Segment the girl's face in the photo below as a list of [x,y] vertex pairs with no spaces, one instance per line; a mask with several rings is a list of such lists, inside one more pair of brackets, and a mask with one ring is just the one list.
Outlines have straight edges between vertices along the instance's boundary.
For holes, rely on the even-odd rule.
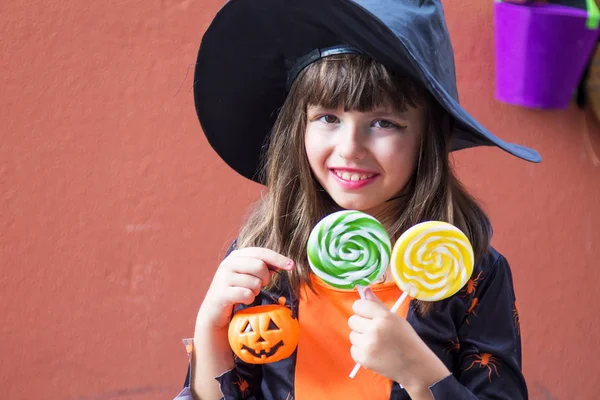
[[420,144],[425,124],[423,107],[409,108],[404,112],[398,112],[389,107],[380,107],[368,112],[348,111],[341,109],[326,109],[310,104],[307,108],[307,126],[305,134],[305,146],[310,166],[317,180],[337,204],[344,209],[353,209],[376,215],[384,206],[385,202],[399,194],[411,177],[417,162]]

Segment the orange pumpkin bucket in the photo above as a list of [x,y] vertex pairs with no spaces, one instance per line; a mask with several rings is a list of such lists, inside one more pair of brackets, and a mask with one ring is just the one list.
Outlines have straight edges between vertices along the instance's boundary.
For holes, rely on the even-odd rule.
[[298,344],[299,328],[298,321],[293,317],[290,309],[285,306],[285,298],[281,298],[278,305],[265,305],[246,308],[236,313],[231,320],[228,331],[229,343],[233,351],[242,361],[252,364],[264,364],[279,361],[288,357],[293,353]]

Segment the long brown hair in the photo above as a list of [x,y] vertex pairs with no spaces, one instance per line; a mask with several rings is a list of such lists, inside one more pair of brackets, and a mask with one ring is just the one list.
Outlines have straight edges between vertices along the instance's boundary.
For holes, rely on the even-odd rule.
[[[422,140],[417,164],[410,180],[398,196],[388,201],[384,211],[376,216],[387,228],[393,243],[406,229],[417,223],[429,220],[445,221],[453,224],[465,233],[473,245],[476,261],[487,251],[491,236],[491,227],[486,214],[462,186],[453,173],[449,158],[452,119],[421,85],[406,77],[395,74],[377,62],[363,55],[342,55],[324,58],[306,67],[295,81],[279,114],[263,153],[264,166],[261,173],[268,190],[251,212],[240,232],[238,239],[238,247],[256,246],[267,247],[295,260],[296,268],[285,275],[296,294],[302,284],[310,285],[310,271],[306,255],[306,244],[312,228],[324,216],[340,209],[315,179],[308,162],[304,143],[307,105],[315,105],[334,109],[342,106],[345,110],[368,111],[381,106],[390,105],[400,111],[422,104],[425,108],[427,121]],[[419,313],[424,316],[431,308],[430,303],[416,302]],[[283,277],[274,274],[274,284]]]

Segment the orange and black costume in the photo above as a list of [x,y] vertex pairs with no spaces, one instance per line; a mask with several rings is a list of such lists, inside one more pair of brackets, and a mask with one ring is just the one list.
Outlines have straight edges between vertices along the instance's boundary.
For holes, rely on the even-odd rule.
[[[409,321],[415,330],[453,373],[430,388],[435,400],[490,399],[527,400],[527,389],[521,370],[521,348],[519,320],[510,268],[505,258],[491,248],[488,253],[475,268],[472,278],[460,292],[448,299],[436,302],[433,311],[425,317],[420,317],[411,304],[397,312]],[[280,400],[361,399],[409,400],[408,394],[399,384],[363,368],[353,380],[347,376],[355,364],[350,355],[349,328],[347,324],[353,302],[359,298],[357,292],[333,289],[314,279],[314,292],[304,287],[296,297],[286,285],[270,292],[262,291],[252,305],[276,304],[280,296],[285,297],[300,325],[300,337],[297,349],[289,358],[271,364],[249,365],[236,358],[235,368],[218,377],[225,400],[249,399]],[[390,308],[402,292],[394,283],[373,285],[374,293]],[[176,400],[191,400],[188,372],[185,388]]]

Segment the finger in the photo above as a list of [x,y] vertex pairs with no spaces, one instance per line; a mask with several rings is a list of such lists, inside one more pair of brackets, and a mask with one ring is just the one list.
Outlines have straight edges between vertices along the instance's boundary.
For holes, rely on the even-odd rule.
[[348,325],[352,331],[354,331],[358,333],[364,333],[367,331],[369,323],[371,320],[360,316],[356,314],[351,316],[348,320]]
[[254,295],[258,295],[263,286],[263,281],[259,278],[255,276],[246,274],[233,273],[229,277],[227,284],[231,287],[235,287],[246,288],[252,291]]
[[252,303],[254,301],[255,297],[254,293],[250,289],[242,287],[229,287],[225,289],[224,298],[228,304],[243,304],[247,305]]
[[350,343],[354,346],[360,346],[364,345],[365,339],[363,334],[353,331],[351,331],[349,335],[350,341]]
[[365,299],[373,301],[382,305],[385,307],[385,306],[377,296],[376,296],[371,287],[366,287],[368,288],[365,288],[363,294],[364,292]]
[[234,251],[241,256],[257,258],[261,260],[267,264],[271,267],[278,269],[289,270],[293,269],[295,264],[291,259],[280,254],[272,250],[264,248],[256,247],[249,247]]
[[363,368],[367,368],[365,366],[365,361],[364,353],[359,346],[352,345],[350,349],[350,353],[353,360],[358,363],[361,364]]
[[266,286],[269,283],[271,275],[271,271],[266,263],[258,258],[241,256],[243,257],[237,257],[231,260],[232,265],[231,268],[234,273],[244,275],[250,275],[255,277],[261,280],[262,286]]
[[352,309],[356,315],[369,319],[372,319],[380,317],[386,317],[390,312],[383,303],[365,299],[361,299],[356,301],[353,305]]

